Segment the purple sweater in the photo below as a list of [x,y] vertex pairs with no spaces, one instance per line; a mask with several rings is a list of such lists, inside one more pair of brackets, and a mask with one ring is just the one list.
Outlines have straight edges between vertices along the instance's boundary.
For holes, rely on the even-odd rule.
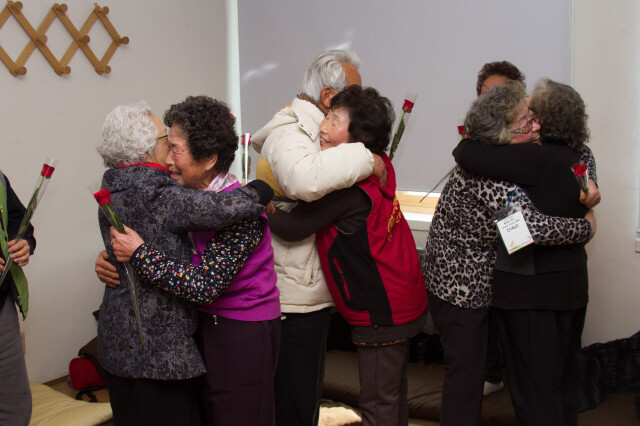
[[[262,321],[277,318],[280,314],[279,292],[276,286],[277,277],[274,268],[273,252],[271,244],[271,237],[266,216],[263,212],[262,216],[265,226],[265,234],[231,284],[218,299],[210,304],[198,306],[198,310],[214,315],[219,315],[226,318],[245,321]],[[192,253],[191,258],[193,265],[199,265],[205,249],[208,243],[217,232],[214,230],[193,232],[192,238],[194,247],[197,253]],[[227,192],[241,186],[238,182],[220,191]]]

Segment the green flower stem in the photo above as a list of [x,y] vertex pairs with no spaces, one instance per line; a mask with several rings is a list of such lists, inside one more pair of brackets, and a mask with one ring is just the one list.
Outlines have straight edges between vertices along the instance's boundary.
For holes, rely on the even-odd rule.
[[400,119],[399,123],[398,128],[393,138],[393,139],[390,151],[389,158],[392,160],[394,156],[396,150],[398,146],[400,140],[403,134],[405,128],[405,124],[404,119],[406,113],[406,109],[403,109],[403,112]]
[[[129,291],[131,296],[138,329],[142,345],[144,346],[144,342],[142,326],[137,295],[137,285],[134,273],[132,267],[128,262],[124,262],[126,277],[129,283]],[[101,206],[103,212],[113,226],[122,234],[126,233],[122,222],[111,207],[110,203],[106,203]]]
[[[17,234],[14,239],[16,243],[21,240],[28,228],[32,217],[36,209],[39,200],[38,197],[46,177],[40,176],[35,189],[28,204]],[[0,285],[3,283],[13,263],[11,256],[9,256],[4,266],[5,268],[0,278]]]
[[458,166],[456,165],[444,176],[440,179],[436,185],[423,197],[420,199],[419,203],[420,203],[429,195],[446,179],[455,171]]

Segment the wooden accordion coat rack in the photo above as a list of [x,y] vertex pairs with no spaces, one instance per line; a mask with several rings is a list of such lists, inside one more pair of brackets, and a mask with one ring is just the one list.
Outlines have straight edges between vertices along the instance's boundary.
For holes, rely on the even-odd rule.
[[[0,59],[7,67],[13,76],[25,75],[27,71],[25,63],[37,47],[58,75],[68,74],[72,71],[68,65],[79,47],[91,63],[98,74],[111,73],[111,68],[107,65],[117,49],[120,45],[129,43],[129,38],[120,36],[106,15],[109,11],[108,7],[102,7],[97,4],[79,31],[66,15],[67,4],[54,4],[36,30],[29,22],[21,12],[23,6],[21,2],[8,1],[0,13],[0,30],[10,16],[13,16],[29,37],[29,41],[18,58],[15,62],[11,59],[4,49],[0,45]],[[60,20],[73,39],[62,59],[58,60],[46,45],[47,39],[45,34],[56,18]],[[88,34],[97,19],[101,22],[113,40],[100,61],[89,47],[90,38]]]

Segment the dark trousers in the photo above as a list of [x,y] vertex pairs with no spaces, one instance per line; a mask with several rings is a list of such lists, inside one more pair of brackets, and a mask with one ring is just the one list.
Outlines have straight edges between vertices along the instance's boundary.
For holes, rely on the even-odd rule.
[[176,425],[193,426],[201,426],[201,420],[196,390],[197,379],[177,380],[134,379],[108,375],[107,383],[113,414],[113,426],[154,426],[161,425],[172,426]]
[[362,426],[408,426],[408,390],[407,373],[411,341],[404,342],[386,346],[373,347],[367,346],[359,346],[357,351],[360,387],[359,407],[362,413]]
[[301,314],[286,313],[283,321],[279,356],[274,383],[275,389],[276,426],[314,426],[318,424],[319,407],[326,354],[326,345],[330,322],[330,307],[318,311]]
[[444,354],[445,368],[445,376],[442,397],[440,422],[442,426],[454,425],[480,425],[487,350],[488,308],[474,309],[463,308],[449,303],[429,293],[429,299],[431,314],[439,333]]
[[280,337],[280,316],[273,320],[259,321],[238,321],[199,312],[199,321],[196,339],[207,370],[202,379],[202,393],[201,398],[203,417],[206,425],[225,426],[270,426],[274,424],[274,374],[277,363]]
[[11,294],[0,295],[0,425],[25,426],[29,424],[32,408],[31,392],[27,372],[19,326],[17,311]]
[[580,389],[580,358],[581,338],[587,307],[576,310],[496,310],[501,340],[506,360],[507,375],[510,393],[518,421],[521,425],[534,426],[541,425],[550,426],[559,425],[566,426],[577,425]]
[[500,350],[500,346],[499,331],[496,316],[493,308],[490,308],[489,314],[488,333],[488,343],[487,358],[485,376],[485,381],[496,384],[502,382],[502,366]]

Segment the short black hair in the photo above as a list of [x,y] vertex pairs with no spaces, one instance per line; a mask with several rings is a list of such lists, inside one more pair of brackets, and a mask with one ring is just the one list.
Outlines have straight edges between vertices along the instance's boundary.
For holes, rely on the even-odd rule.
[[188,96],[183,102],[172,105],[164,114],[164,123],[169,127],[174,125],[178,126],[186,138],[189,149],[193,158],[198,162],[217,153],[218,157],[215,168],[218,172],[223,173],[228,171],[235,157],[235,152],[238,148],[238,136],[235,130],[235,119],[227,105],[208,96]]
[[379,155],[383,153],[389,145],[391,132],[395,116],[391,103],[388,98],[381,96],[377,90],[370,87],[364,88],[354,85],[346,88],[332,98],[331,103],[331,109],[345,108],[348,112],[351,121],[348,129],[350,142],[362,142],[371,152]]
[[515,65],[507,61],[503,60],[504,61],[499,61],[487,63],[482,67],[478,74],[476,86],[477,96],[480,96],[482,87],[485,81],[492,75],[500,75],[504,76],[508,79],[518,81],[526,86],[525,81],[525,77]]

